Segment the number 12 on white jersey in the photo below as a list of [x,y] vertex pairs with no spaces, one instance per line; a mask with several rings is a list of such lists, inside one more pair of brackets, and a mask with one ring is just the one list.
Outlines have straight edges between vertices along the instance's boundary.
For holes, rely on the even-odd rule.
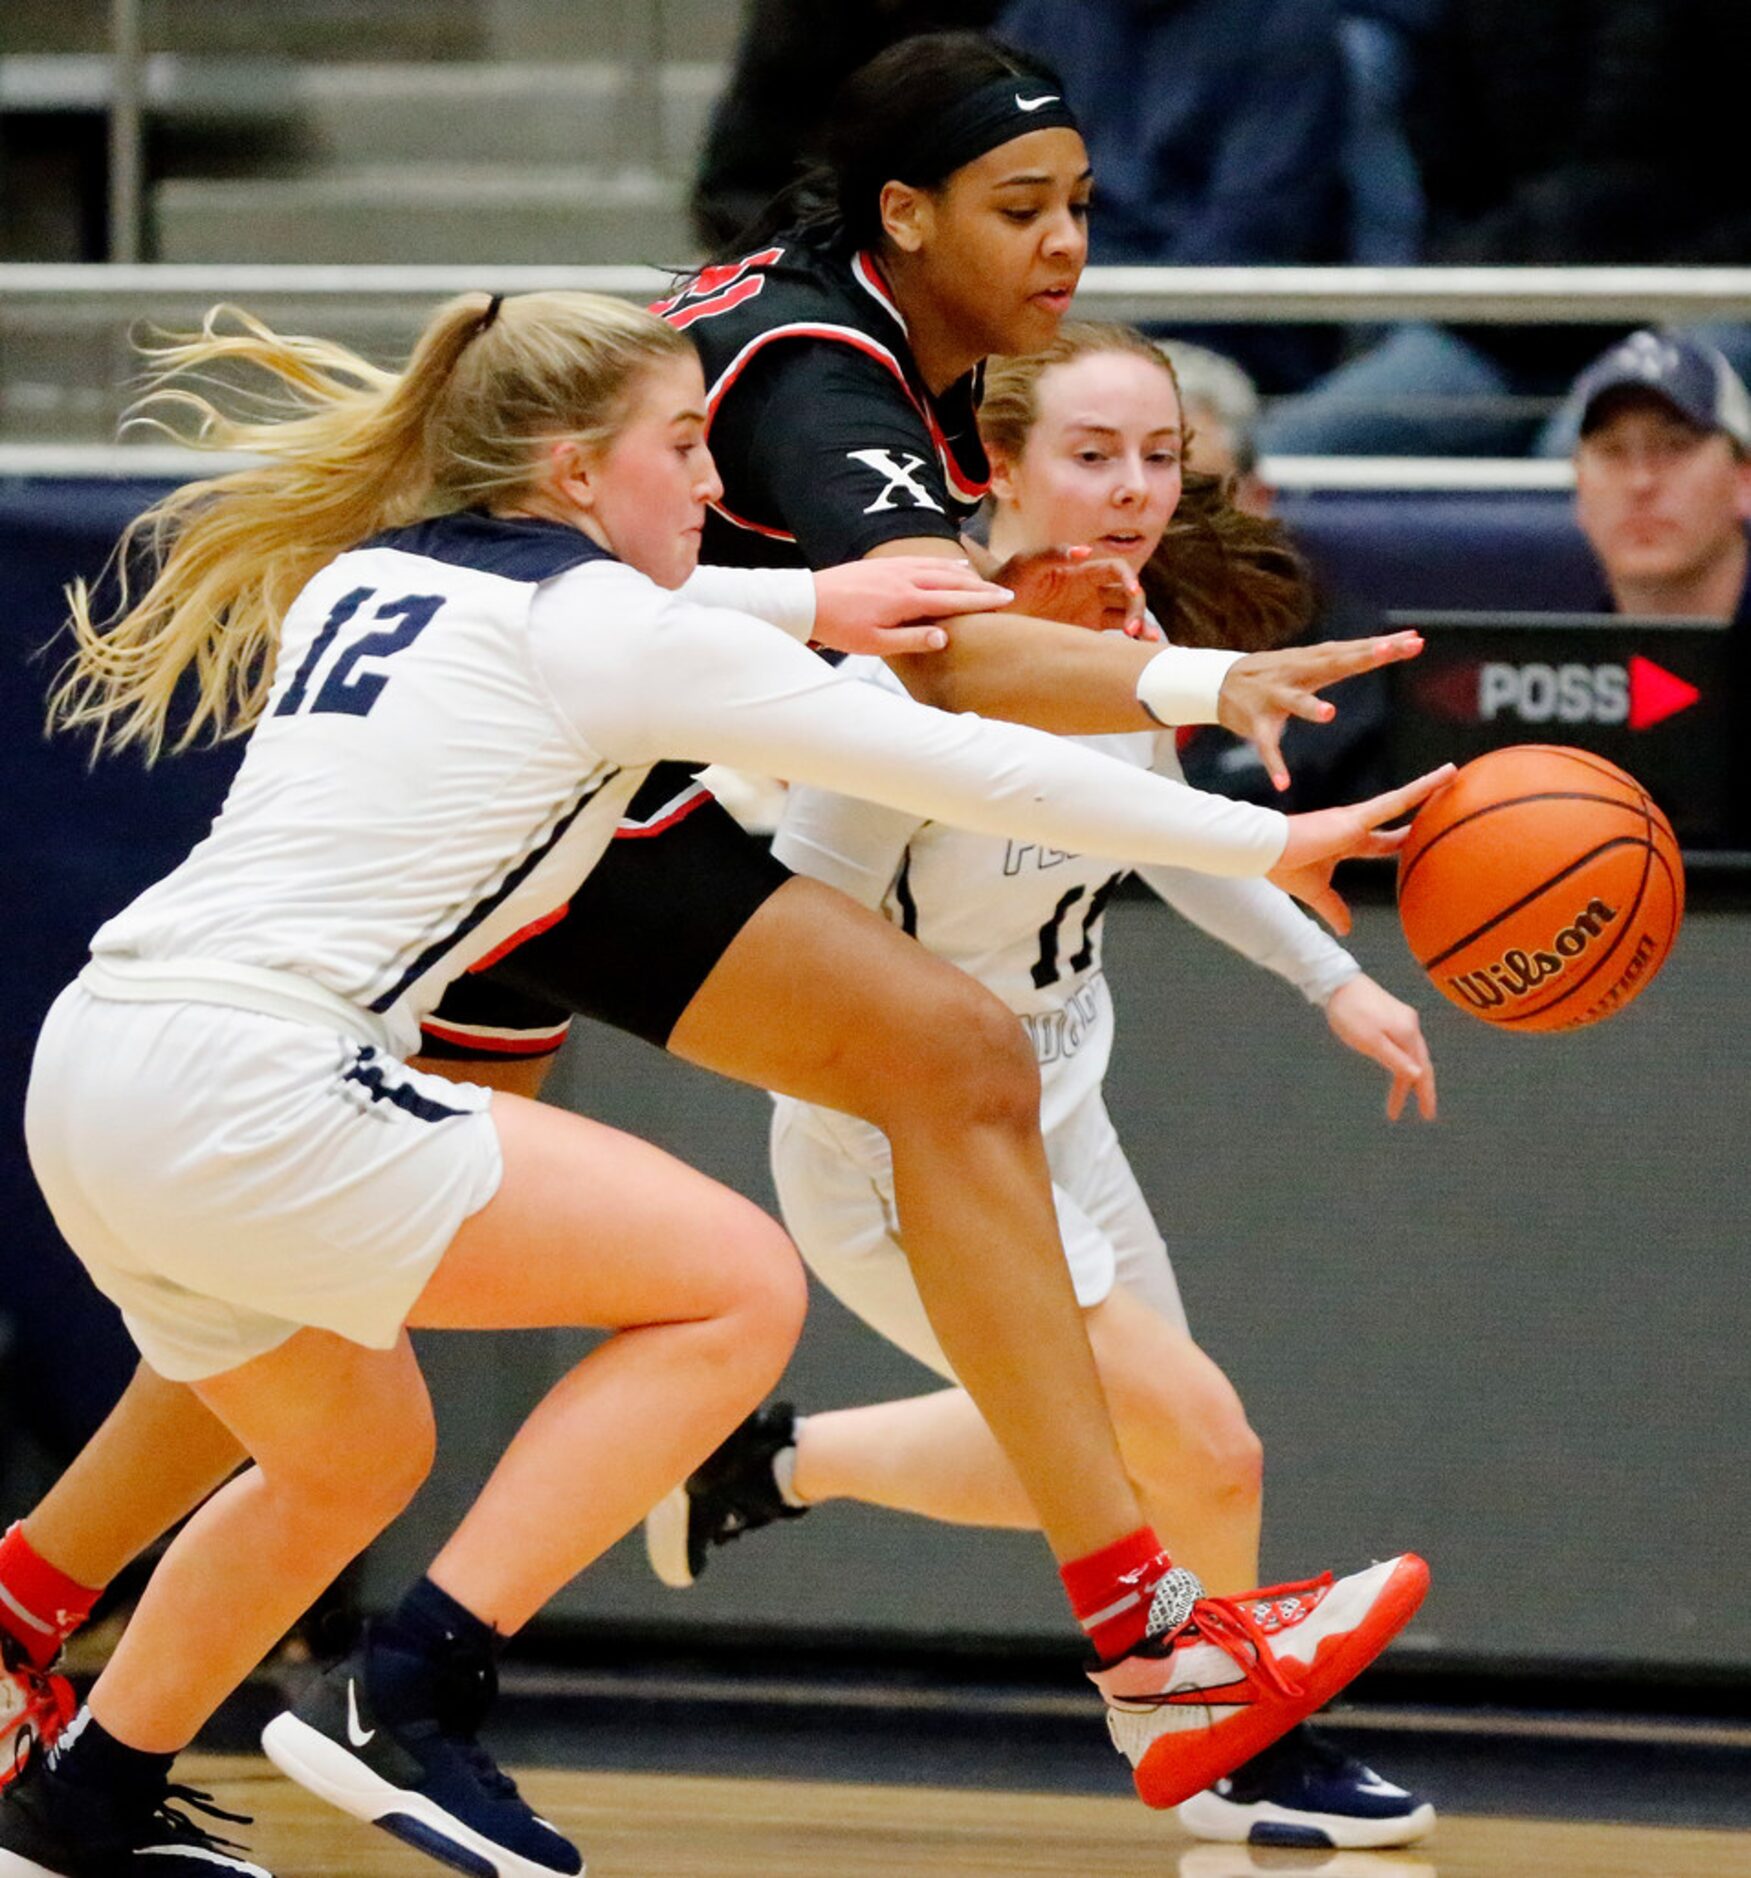
[[425,594],[384,601],[365,617],[371,620],[399,620],[396,626],[363,632],[347,641],[334,659],[313,699],[309,697],[311,684],[323,660],[378,590],[359,586],[341,597],[316,635],[283,697],[275,708],[275,716],[329,714],[368,715],[389,682],[389,674],[354,670],[364,658],[388,658],[412,645],[442,607],[446,596]]

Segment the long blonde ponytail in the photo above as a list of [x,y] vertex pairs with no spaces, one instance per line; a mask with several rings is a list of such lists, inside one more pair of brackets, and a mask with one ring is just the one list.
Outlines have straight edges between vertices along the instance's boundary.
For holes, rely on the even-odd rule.
[[[75,649],[49,701],[52,728],[90,728],[97,751],[139,744],[148,758],[247,731],[271,689],[280,620],[297,593],[325,563],[386,527],[478,504],[509,502],[534,482],[540,440],[565,435],[597,448],[611,436],[635,377],[655,359],[689,351],[689,342],[653,316],[619,301],[577,293],[538,293],[504,301],[469,294],[446,304],[430,319],[402,373],[389,372],[328,341],[281,335],[239,308],[214,307],[198,334],[144,350],[154,369],[137,415],[200,447],[261,453],[270,461],[177,489],[134,520],[111,561],[117,597],[113,612],[99,620],[84,581],[67,590]],[[250,367],[268,376],[265,391],[227,392],[228,413],[189,374]],[[185,712],[177,711],[178,683],[192,671],[195,690]]]

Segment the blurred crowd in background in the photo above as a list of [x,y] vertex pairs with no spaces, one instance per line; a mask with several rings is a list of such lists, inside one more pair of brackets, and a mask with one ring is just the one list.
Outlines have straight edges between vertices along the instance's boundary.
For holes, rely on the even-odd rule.
[[[1738,153],[1739,91],[1751,62],[1751,10],[1736,0],[1220,0],[875,0],[824,9],[805,0],[751,0],[731,83],[715,111],[693,200],[696,229],[709,249],[724,248],[809,151],[841,79],[890,40],[931,28],[980,27],[1046,59],[1059,71],[1088,136],[1097,181],[1091,260],[1120,265],[1731,265],[1751,258],[1751,212]],[[1240,362],[1271,402],[1258,430],[1265,451],[1289,454],[1565,454],[1573,435],[1549,418],[1576,373],[1617,336],[1596,326],[1414,327],[1347,335],[1335,328],[1234,327],[1191,334]],[[1704,333],[1742,373],[1751,363],[1751,327],[1723,326]]]

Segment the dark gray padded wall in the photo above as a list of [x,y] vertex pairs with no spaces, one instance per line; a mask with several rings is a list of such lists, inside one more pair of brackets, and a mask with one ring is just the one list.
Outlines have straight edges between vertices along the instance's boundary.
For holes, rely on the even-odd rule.
[[[1381,1120],[1384,1077],[1331,1042],[1320,1015],[1147,900],[1117,903],[1108,916],[1108,958],[1122,1019],[1110,1103],[1172,1245],[1195,1328],[1238,1382],[1270,1456],[1266,1573],[1283,1576],[1414,1545],[1433,1559],[1436,1589],[1404,1646],[1477,1657],[1751,1666],[1751,1527],[1745,1480],[1751,1441],[1751,1210],[1744,1169],[1751,1142],[1751,918],[1697,912],[1663,980],[1626,1014],[1594,1031],[1550,1039],[1499,1036],[1425,992],[1420,1001],[1439,1070],[1443,1119],[1433,1128]],[[663,1593],[625,1544],[562,1597],[562,1616],[697,1625],[703,1636],[742,1623],[821,1631],[861,1626],[916,1635],[1065,1636],[1066,1616],[1042,1546],[1027,1537],[971,1534],[859,1509],[833,1508],[725,1552],[692,1594]],[[557,1092],[577,1107],[651,1137],[769,1202],[763,1163],[765,1103],[591,1027],[568,1048]],[[516,1339],[515,1357],[479,1338],[427,1338],[447,1455],[420,1508],[375,1555],[368,1584],[378,1599],[421,1564],[525,1406],[582,1340]],[[789,1385],[800,1401],[823,1406],[931,1386],[928,1377],[819,1298]],[[1390,989],[1413,994],[1416,977],[1388,909],[1360,908],[1355,949]]]

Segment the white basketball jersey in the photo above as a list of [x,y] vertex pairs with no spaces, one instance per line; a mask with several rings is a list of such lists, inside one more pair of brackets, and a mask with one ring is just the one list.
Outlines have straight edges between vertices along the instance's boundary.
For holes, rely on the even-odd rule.
[[335,559],[312,579],[285,616],[271,695],[214,827],[184,863],[98,931],[92,952],[149,958],[216,959],[300,973],[383,1018],[399,1048],[414,1048],[418,1022],[449,980],[564,903],[601,853],[644,769],[619,767],[586,749],[542,682],[527,626],[538,583],[605,553],[585,536],[561,525],[461,515],[397,531]]
[[[1043,1121],[1067,1112],[1104,1079],[1111,1052],[1114,1016],[1102,965],[1102,933],[1107,903],[1127,870],[1112,860],[1011,839],[1001,841],[932,821],[914,836],[880,910],[933,952],[978,979],[1019,1015],[1032,1040],[1044,1083]],[[1075,740],[1138,768],[1151,768],[1158,734],[1146,732]]]
[[[1033,1042],[1044,1085],[1042,1120],[1047,1129],[1104,1079],[1112,1048],[1113,1010],[1102,967],[1101,936],[1106,903],[1127,870],[1121,862],[1012,838],[1000,839],[932,821],[913,827],[897,860],[890,849],[886,864],[896,867],[879,898],[879,910],[933,953],[969,973],[1019,1014]],[[859,829],[868,830],[878,851],[883,830],[895,825],[890,813],[811,791],[795,791],[776,850],[789,865],[814,873],[807,851],[816,835],[838,852],[861,845]],[[1138,769],[1156,767],[1166,733],[1142,732],[1067,739]],[[840,670],[883,688],[900,689],[899,682],[878,660],[848,660]],[[1167,743],[1168,774],[1179,774]]]
[[[449,980],[555,917],[598,858],[651,763],[667,758],[754,768],[994,833],[1004,831],[1242,876],[1264,873],[1283,848],[1283,817],[1143,777],[1029,728],[937,712],[847,681],[800,645],[813,604],[809,576],[783,570],[700,570],[710,603],[663,590],[561,523],[463,513],[389,532],[322,569],[287,613],[271,695],[214,829],[181,866],[98,932],[94,954],[195,962],[205,959],[302,974],[380,1019],[404,1052]],[[1061,975],[1081,980],[1096,909],[1066,906]],[[760,604],[765,624],[734,609]]]
[[[929,950],[975,977],[1019,1015],[1033,1043],[1042,1078],[1042,1126],[1047,1135],[1101,1085],[1111,1056],[1114,1016],[1102,962],[1102,925],[1108,899],[1128,869],[1122,861],[906,816],[817,789],[792,790],[774,850],[789,865],[849,892],[919,939]],[[1259,879],[1225,879],[1140,861],[1136,871],[1187,919],[1320,1002],[1360,968],[1275,886]],[[1062,739],[1137,771],[1149,770],[1175,784],[1189,801],[1203,801],[1185,788],[1171,730]],[[881,1156],[880,1138],[857,1140],[862,1124],[796,1104],[800,1119],[858,1157]],[[879,660],[848,660],[840,670],[883,690],[900,690],[899,682]]]

